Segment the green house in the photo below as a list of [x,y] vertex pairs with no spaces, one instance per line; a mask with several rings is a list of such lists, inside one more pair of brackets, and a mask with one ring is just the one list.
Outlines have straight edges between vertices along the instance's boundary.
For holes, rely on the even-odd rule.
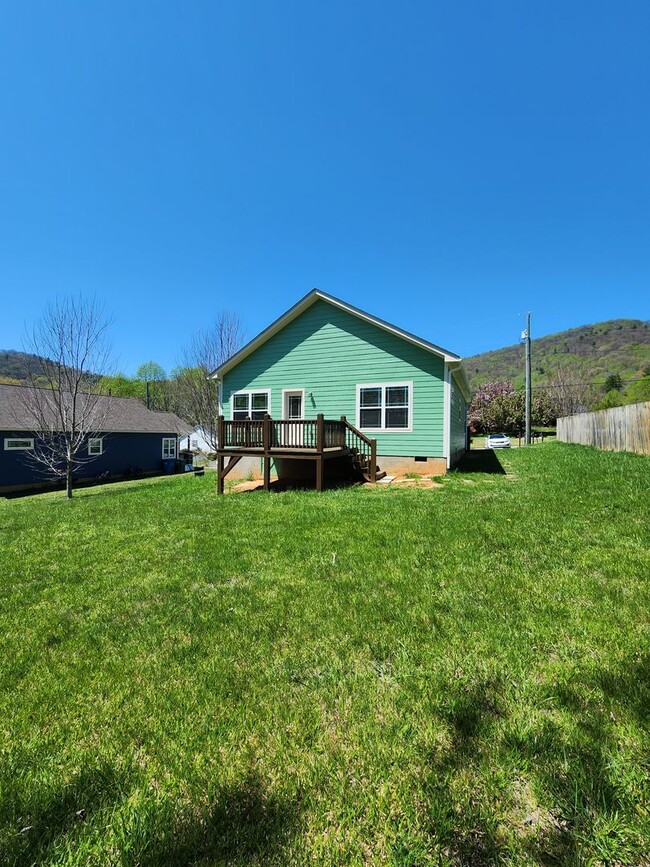
[[369,443],[374,443],[373,457],[386,473],[443,474],[459,460],[466,448],[468,386],[460,357],[315,288],[214,372],[220,386],[222,437],[218,457],[231,459],[230,466],[239,461],[237,476],[260,472],[265,455],[267,474],[272,461],[280,476],[296,472],[297,460],[307,460],[321,449],[327,475],[327,460],[336,458],[339,471],[346,451],[370,451]]

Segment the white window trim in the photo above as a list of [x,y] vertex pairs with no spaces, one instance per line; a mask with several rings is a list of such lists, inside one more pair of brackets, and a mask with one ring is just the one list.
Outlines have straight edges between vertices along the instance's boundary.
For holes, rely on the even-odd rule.
[[446,461],[448,471],[451,467],[451,370],[449,364],[445,363],[444,368],[443,391],[443,456]]
[[[34,446],[34,439],[27,437],[10,437],[4,439],[4,450],[33,450]],[[29,446],[15,446],[10,443],[20,442],[23,443],[28,442]]]
[[[103,437],[93,437],[88,439],[88,455],[92,457],[99,456],[103,454]],[[99,443],[99,452],[91,452],[91,443]]]
[[294,389],[282,389],[282,419],[288,419],[288,397],[290,396],[301,395],[301,419],[305,420],[305,389],[296,388]]
[[[412,433],[413,429],[413,381],[398,381],[396,382],[362,383],[356,385],[356,427],[363,432],[372,433],[382,433],[395,434]],[[381,410],[382,426],[377,428],[361,427],[360,420],[361,415],[360,396],[361,389],[370,388],[385,388],[388,387],[408,387],[408,427],[402,428],[385,428],[385,413],[386,407],[382,398]]]
[[267,395],[267,412],[271,415],[271,389],[259,388],[255,388],[253,389],[245,389],[231,392],[230,397],[230,419],[234,421],[234,414],[235,410],[234,405],[234,396],[239,395],[246,394],[250,396],[249,401],[249,411],[252,415],[252,394],[261,394],[263,393]]
[[[163,437],[161,445],[162,451],[162,458],[165,460],[171,460],[177,457],[177,437]],[[173,454],[171,455],[165,453],[165,444],[170,442],[174,442]],[[169,451],[169,447],[167,450]]]

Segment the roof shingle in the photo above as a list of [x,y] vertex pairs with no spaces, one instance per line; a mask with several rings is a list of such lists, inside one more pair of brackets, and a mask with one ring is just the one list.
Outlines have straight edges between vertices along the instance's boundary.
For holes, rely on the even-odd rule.
[[[139,399],[108,396],[97,396],[97,417],[103,419],[97,431],[115,433],[187,433],[191,426],[175,414],[170,412],[160,412],[149,410]],[[32,392],[31,387],[0,384],[0,429],[11,431],[32,431],[34,427],[33,415],[29,411],[27,399]]]

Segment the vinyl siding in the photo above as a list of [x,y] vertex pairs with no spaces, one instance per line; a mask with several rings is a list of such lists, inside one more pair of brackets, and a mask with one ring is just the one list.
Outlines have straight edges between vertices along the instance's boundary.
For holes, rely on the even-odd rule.
[[[106,472],[117,475],[124,473],[130,467],[137,467],[145,473],[162,472],[162,440],[165,436],[176,438],[174,431],[167,434],[157,433],[109,433],[96,435],[103,438],[103,453],[75,471],[75,476],[81,478],[91,478]],[[43,470],[27,461],[23,451],[4,451],[4,438],[23,438],[36,435],[24,432],[0,431],[0,489],[17,485],[47,483],[48,479]],[[80,453],[83,458],[87,458],[87,448],[85,444]]]
[[450,425],[450,464],[452,465],[459,460],[466,449],[467,425],[467,403],[452,374],[451,379],[451,402]]
[[353,424],[357,424],[356,385],[398,382],[413,382],[411,432],[368,432],[377,440],[379,454],[402,456],[443,456],[443,359],[323,301],[319,300],[223,376],[222,405],[224,416],[231,419],[231,396],[233,392],[251,389],[271,389],[270,414],[278,419],[283,416],[282,389],[305,389],[304,416],[312,419],[321,411],[326,418],[337,418],[344,413]]

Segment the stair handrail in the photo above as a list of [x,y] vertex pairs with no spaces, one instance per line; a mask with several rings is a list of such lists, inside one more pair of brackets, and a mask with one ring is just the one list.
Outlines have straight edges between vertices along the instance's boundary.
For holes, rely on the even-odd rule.
[[364,434],[347,420],[346,416],[342,416],[341,420],[345,425],[347,429],[351,432],[357,437],[370,446],[372,444],[373,440]]
[[347,431],[348,431],[355,437],[360,440],[369,447],[369,455],[366,450],[361,450],[367,458],[369,462],[370,481],[376,482],[377,467],[376,458],[377,453],[376,448],[376,439],[370,438],[365,435],[357,428],[349,422],[345,416],[341,416],[341,421]]

